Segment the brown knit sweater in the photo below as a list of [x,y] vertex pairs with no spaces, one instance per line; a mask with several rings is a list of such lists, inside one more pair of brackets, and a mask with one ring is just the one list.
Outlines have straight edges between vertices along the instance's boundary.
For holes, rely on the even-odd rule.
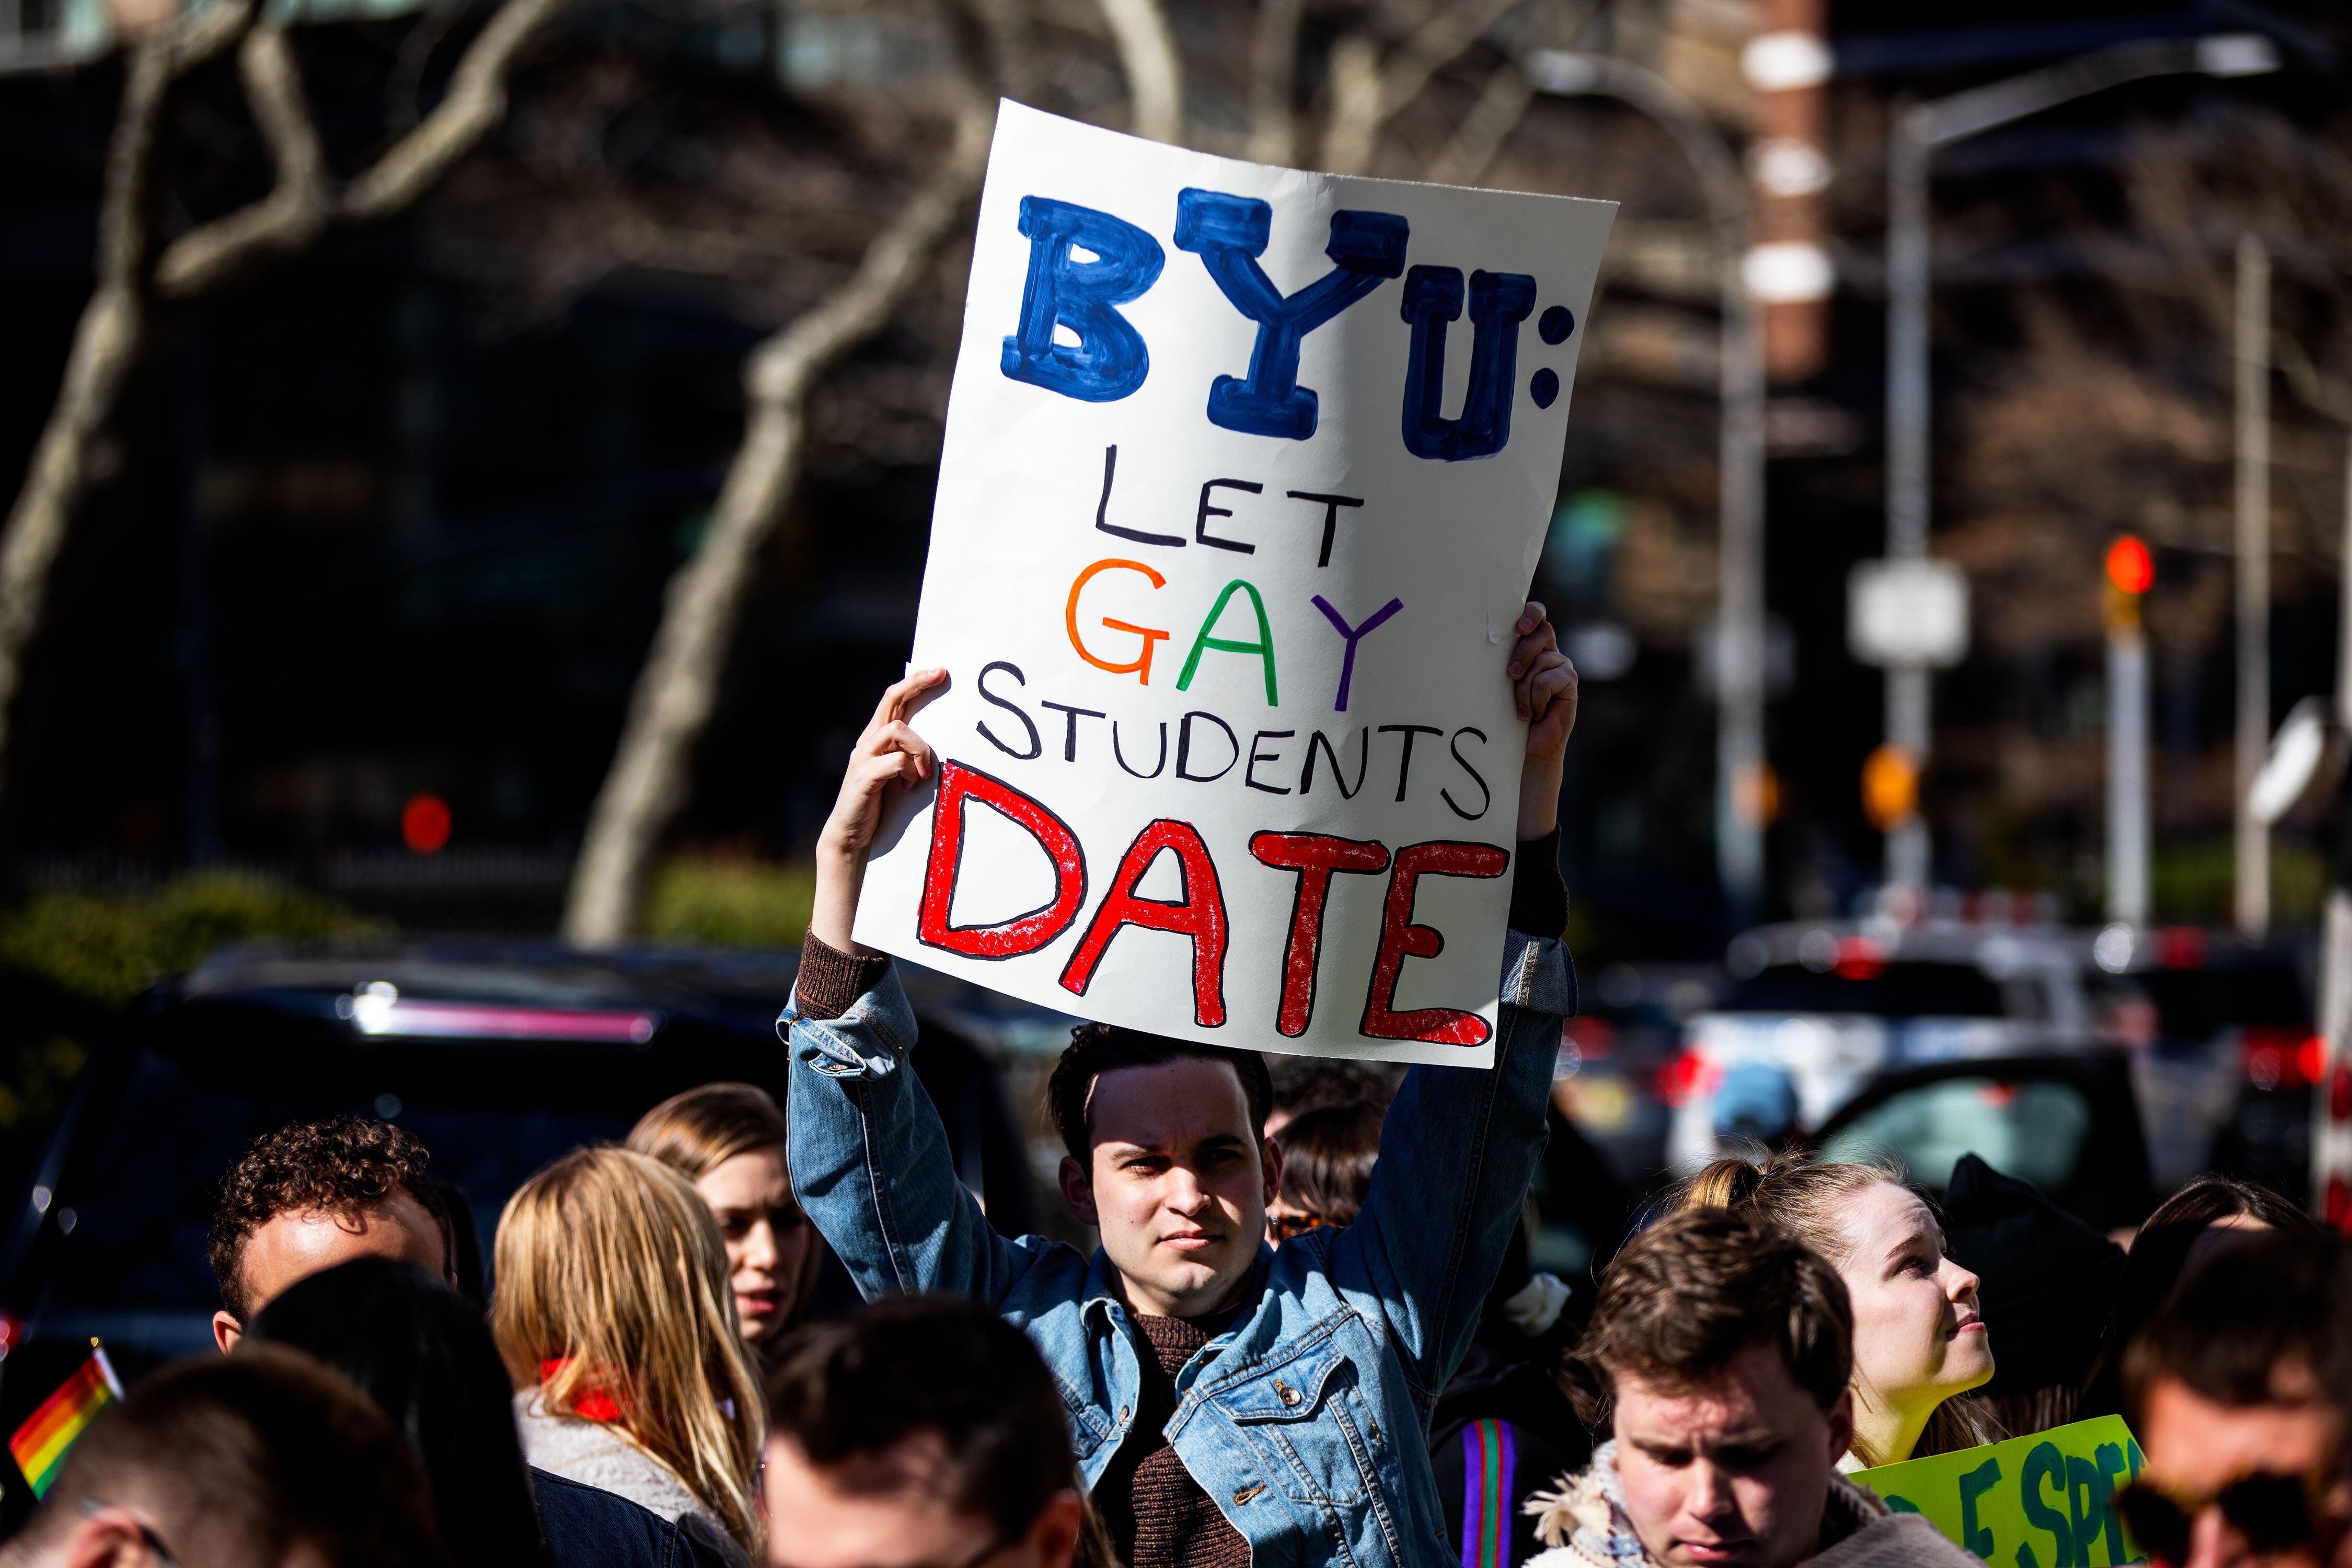
[[1186,1468],[1162,1433],[1176,1406],[1174,1377],[1200,1349],[1238,1318],[1238,1310],[1198,1320],[1135,1313],[1132,1319],[1152,1353],[1140,1359],[1141,1382],[1133,1425],[1123,1447],[1093,1489],[1093,1497],[1123,1561],[1134,1568],[1249,1568],[1250,1547]]

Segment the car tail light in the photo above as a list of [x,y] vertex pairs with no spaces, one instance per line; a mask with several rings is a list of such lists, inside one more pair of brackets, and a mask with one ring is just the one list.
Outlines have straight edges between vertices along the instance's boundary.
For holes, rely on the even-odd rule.
[[2324,1071],[2325,1046],[2322,1038],[2299,1028],[2252,1026],[2242,1029],[2241,1046],[2242,1063],[2246,1079],[2255,1088],[2262,1090],[2306,1088],[2317,1082]]
[[1722,1072],[1718,1066],[1694,1049],[1685,1049],[1659,1070],[1654,1086],[1660,1100],[1671,1109],[1681,1109],[1693,1100],[1708,1096],[1721,1081]]
[[1834,972],[1842,978],[1859,981],[1876,978],[1887,967],[1885,952],[1878,943],[1866,937],[1854,936],[1844,939],[1838,943]]
[[2209,936],[2202,929],[2195,927],[2166,927],[2156,932],[2154,942],[2154,958],[2158,967],[2166,969],[2196,969],[2204,966],[2210,949]]
[[2337,1123],[2352,1120],[2352,1063],[2339,1063],[2329,1079],[2329,1117]]
[[2326,1185],[2324,1202],[2324,1217],[2326,1224],[2339,1230],[2352,1227],[2352,1184],[2341,1174],[2329,1176]]

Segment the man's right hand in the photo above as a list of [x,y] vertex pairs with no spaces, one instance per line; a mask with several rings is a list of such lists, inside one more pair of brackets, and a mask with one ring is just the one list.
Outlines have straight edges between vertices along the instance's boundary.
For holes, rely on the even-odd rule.
[[886,691],[866,728],[855,742],[836,803],[817,841],[814,902],[808,933],[839,952],[862,954],[870,951],[855,945],[852,931],[866,860],[880,824],[886,801],[894,791],[913,788],[936,776],[938,763],[933,750],[906,721],[924,696],[947,682],[947,670],[935,668],[915,671]]

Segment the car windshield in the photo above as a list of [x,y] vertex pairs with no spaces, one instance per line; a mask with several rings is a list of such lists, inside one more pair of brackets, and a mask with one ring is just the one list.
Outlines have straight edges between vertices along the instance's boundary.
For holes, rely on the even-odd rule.
[[1772,964],[1737,985],[1720,1011],[1801,1014],[1848,1014],[1889,1016],[2001,1017],[2006,1013],[2001,987],[1973,964],[1919,961],[1895,961],[1864,975],[1817,971],[1799,963]]
[[2025,1180],[2047,1194],[2062,1192],[2074,1176],[2093,1122],[2092,1106],[2082,1090],[2070,1084],[2045,1079],[2009,1083],[1990,1077],[1968,1076],[1933,1082],[1898,1092],[1861,1114],[1824,1143],[1822,1158],[1834,1163],[1892,1155],[1907,1171],[1938,1182],[1963,1154],[1974,1152],[2000,1171]]

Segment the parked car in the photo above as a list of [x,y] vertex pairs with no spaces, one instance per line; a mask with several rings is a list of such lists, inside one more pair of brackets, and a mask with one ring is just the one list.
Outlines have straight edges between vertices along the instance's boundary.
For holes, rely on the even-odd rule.
[[[207,1350],[218,1293],[205,1255],[218,1182],[254,1136],[289,1122],[346,1113],[389,1119],[415,1132],[431,1152],[433,1176],[457,1190],[465,1283],[481,1291],[483,1257],[505,1199],[531,1173],[573,1146],[621,1138],[643,1111],[677,1090],[718,1079],[760,1082],[782,1100],[787,1057],[772,1025],[796,970],[793,955],[665,951],[587,954],[550,943],[461,943],[321,953],[231,950],[140,1000],[84,1070],[64,1117],[15,1206],[0,1265],[0,1433],[13,1430],[101,1340],[126,1378],[173,1356]],[[957,1167],[999,1227],[1013,1235],[1035,1228],[1028,1157],[980,1038],[1025,1028],[1050,1038],[1055,1021],[937,976],[908,975],[922,1028],[912,1062],[940,1108]],[[0,1492],[0,1528],[13,1528],[28,1493],[12,1476]],[[837,1264],[821,1296],[855,1300]]]
[[[1667,1153],[1676,1168],[1690,1169],[1727,1147],[1779,1147],[1824,1136],[1850,1108],[1919,1074],[1959,1083],[1969,1064],[1998,1067],[1989,1094],[2007,1081],[2045,1082],[2040,1064],[2069,1058],[2113,1058],[2094,1076],[2130,1085],[2135,1127],[2111,1140],[2140,1166],[2115,1193],[2167,1190],[2200,1169],[2230,1169],[2301,1197],[2305,1188],[2311,1087],[2320,1060],[2301,956],[2294,945],[2189,928],[2081,930],[1945,920],[1907,927],[1878,923],[1793,922],[1743,934],[1727,952],[1731,990],[1685,1026],[1683,1050],[1658,1080],[1659,1097],[1674,1109]],[[1938,1182],[1949,1169],[1917,1163],[1942,1144],[1928,1139],[1910,1163],[1920,1179]],[[2034,1088],[2017,1114],[2055,1102],[2056,1090]],[[1968,1101],[1951,1099],[1955,1125],[1969,1124]],[[2030,1164],[2037,1152],[2029,1137],[2012,1159]]]

